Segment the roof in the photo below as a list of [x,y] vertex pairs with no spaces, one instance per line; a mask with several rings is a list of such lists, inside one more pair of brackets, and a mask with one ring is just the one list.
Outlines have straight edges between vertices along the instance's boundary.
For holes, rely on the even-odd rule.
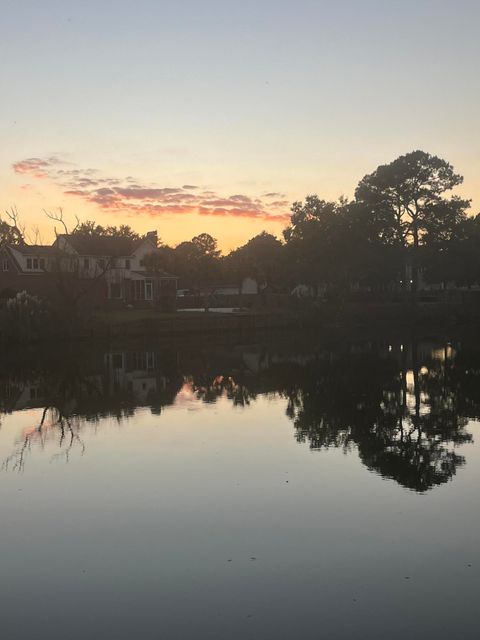
[[80,234],[64,234],[60,237],[66,239],[79,255],[116,257],[125,256],[132,256],[135,250],[144,240],[133,240],[129,238],[120,237],[98,236],[92,236]]
[[178,276],[173,275],[167,272],[162,270],[154,271],[146,271],[132,270],[131,273],[147,278],[165,278],[178,279]]
[[34,245],[21,244],[17,245],[8,245],[11,249],[15,250],[24,255],[56,254],[58,251],[55,246],[47,245]]

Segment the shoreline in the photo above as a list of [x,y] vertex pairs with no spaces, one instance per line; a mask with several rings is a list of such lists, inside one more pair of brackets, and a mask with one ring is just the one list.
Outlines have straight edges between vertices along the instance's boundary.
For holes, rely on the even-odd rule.
[[56,333],[30,340],[16,340],[4,335],[0,341],[3,347],[25,345],[51,344],[59,341],[85,343],[108,342],[124,339],[139,339],[146,338],[174,340],[178,338],[185,340],[190,337],[195,341],[200,335],[206,338],[257,333],[294,333],[301,332],[334,335],[350,334],[379,335],[410,332],[437,333],[453,333],[477,330],[480,325],[480,305],[467,305],[463,303],[420,303],[416,308],[400,303],[387,303],[367,304],[346,303],[331,305],[326,304],[316,309],[287,310],[283,309],[255,310],[246,310],[223,312],[219,310],[163,313],[152,309],[140,310],[114,310],[98,312],[76,331],[67,331],[59,329]]

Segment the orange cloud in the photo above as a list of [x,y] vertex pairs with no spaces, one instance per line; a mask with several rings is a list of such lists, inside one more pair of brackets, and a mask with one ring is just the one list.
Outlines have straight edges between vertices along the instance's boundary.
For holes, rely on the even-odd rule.
[[204,216],[236,217],[261,220],[267,223],[289,222],[288,203],[283,193],[268,193],[258,199],[242,194],[236,194],[225,196],[194,185],[184,185],[180,187],[167,187],[140,183],[131,176],[124,178],[104,177],[95,169],[64,168],[65,163],[55,157],[45,158],[30,158],[13,163],[13,169],[17,174],[33,176],[38,179],[48,179],[62,189],[65,194],[94,204],[104,211],[132,214],[142,214],[152,216],[172,216],[192,213]]

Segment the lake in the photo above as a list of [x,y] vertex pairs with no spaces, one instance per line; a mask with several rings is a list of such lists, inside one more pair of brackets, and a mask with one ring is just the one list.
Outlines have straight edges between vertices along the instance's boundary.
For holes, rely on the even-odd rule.
[[9,640],[27,638],[295,639],[478,638],[477,601],[480,587],[479,510],[480,462],[480,342],[418,337],[367,340],[315,338],[287,335],[280,337],[233,337],[224,344],[206,340],[104,346],[64,345],[2,353],[0,365],[0,568],[1,636]]

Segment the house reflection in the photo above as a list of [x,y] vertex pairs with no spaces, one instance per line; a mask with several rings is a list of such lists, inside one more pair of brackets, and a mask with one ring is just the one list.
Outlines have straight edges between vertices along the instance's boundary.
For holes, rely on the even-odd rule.
[[36,408],[56,407],[65,415],[80,415],[88,419],[110,415],[121,417],[123,413],[130,413],[140,406],[149,406],[157,412],[164,406],[173,402],[182,382],[182,378],[171,360],[173,354],[151,351],[114,351],[101,354],[80,354],[68,364],[52,355],[51,360],[46,362],[43,355],[41,372],[31,372],[18,361],[14,377],[7,371],[0,372],[0,414]]
[[0,392],[0,411],[7,413],[14,411],[22,410],[32,408],[37,408],[43,406],[46,393],[39,382],[7,382],[2,385]]
[[119,351],[105,354],[105,389],[110,396],[114,396],[120,391],[130,394],[135,398],[139,405],[145,404],[160,391],[165,392],[168,382],[166,375],[160,373],[157,369],[157,354],[153,351],[139,351],[131,352]]

